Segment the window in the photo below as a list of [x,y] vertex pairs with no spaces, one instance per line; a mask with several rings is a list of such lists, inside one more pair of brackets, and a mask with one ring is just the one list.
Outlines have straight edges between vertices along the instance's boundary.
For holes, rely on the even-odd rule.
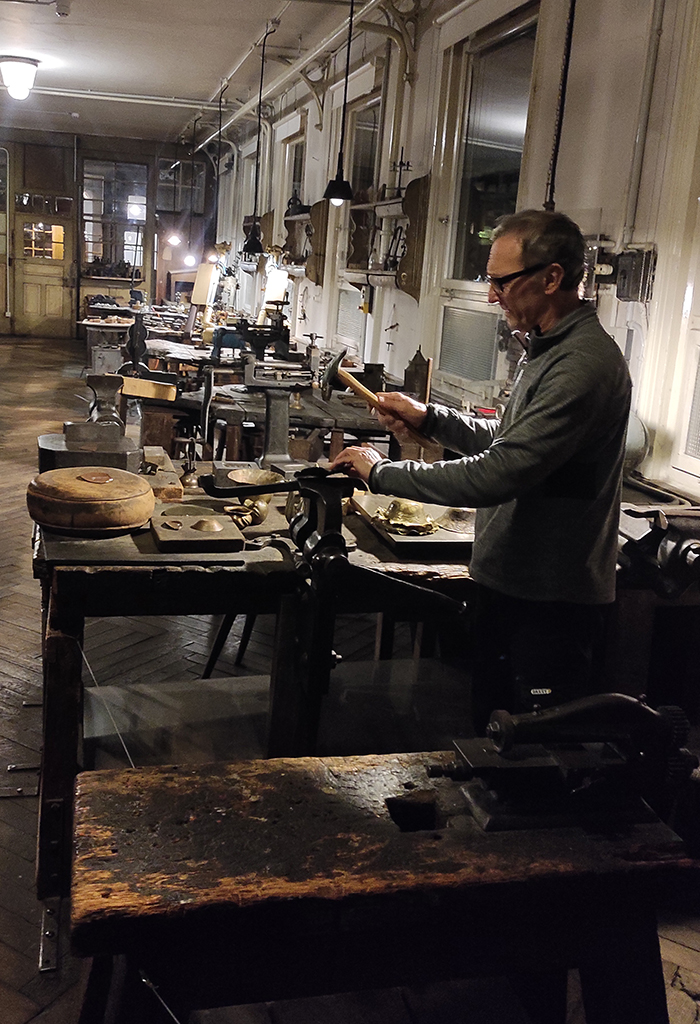
[[288,155],[291,178],[291,186],[289,192],[290,197],[295,194],[303,203],[303,183],[305,152],[305,141],[302,139],[290,143]]
[[487,381],[494,377],[496,370],[497,342],[497,321],[493,314],[452,307],[447,307],[444,311],[439,369],[444,372],[472,381]]
[[17,211],[49,216],[54,215],[71,218],[73,209],[73,199],[70,197],[24,193],[16,193],[15,198],[15,207]]
[[42,222],[25,222],[23,226],[23,251],[25,257],[58,260],[64,260],[64,225],[50,224]]
[[458,221],[452,276],[458,280],[481,280],[485,273],[492,230],[499,217],[515,211],[525,133],[536,29],[533,13],[493,30],[474,39],[470,61],[466,123],[462,147],[462,166],[459,193],[457,197]]
[[380,102],[378,98],[368,106],[350,112],[351,162],[350,182],[356,202],[372,200],[375,186],[378,151],[380,112]]
[[363,347],[366,318],[359,304],[359,292],[354,288],[341,288],[339,290],[339,303],[337,316],[336,329],[338,340],[356,352],[361,351]]
[[146,201],[148,177],[147,165],[88,160],[84,164],[83,187],[83,271],[91,275],[120,277],[141,276],[143,264],[143,234],[147,209]]
[[193,214],[203,214],[204,208],[206,174],[204,163],[188,160],[176,161],[160,159],[158,163],[158,179],[156,204],[158,212],[170,212],[179,213],[192,210]]

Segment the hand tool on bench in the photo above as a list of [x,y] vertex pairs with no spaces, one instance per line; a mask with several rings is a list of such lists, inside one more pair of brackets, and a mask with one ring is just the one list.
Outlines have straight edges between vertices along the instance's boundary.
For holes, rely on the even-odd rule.
[[[382,410],[382,405],[376,394],[367,388],[352,374],[342,367],[342,361],[348,350],[343,350],[329,362],[322,377],[322,393],[324,400],[328,400],[330,396],[332,385],[336,380],[365,400],[371,408]],[[407,423],[405,428],[411,438],[422,446],[426,445],[428,439]]]

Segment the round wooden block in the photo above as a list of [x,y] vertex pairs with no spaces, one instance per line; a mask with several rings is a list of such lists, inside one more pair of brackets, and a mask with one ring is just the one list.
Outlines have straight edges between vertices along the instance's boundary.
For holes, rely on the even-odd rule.
[[96,535],[122,532],[144,526],[153,514],[155,502],[153,491],[146,479],[130,472],[109,467],[88,466],[56,469],[39,474],[30,483],[27,490],[27,504],[30,516],[41,526],[63,531]]

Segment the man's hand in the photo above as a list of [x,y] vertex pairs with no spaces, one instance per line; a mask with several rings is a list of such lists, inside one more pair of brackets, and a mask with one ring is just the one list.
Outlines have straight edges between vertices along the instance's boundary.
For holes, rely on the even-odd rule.
[[401,442],[411,439],[406,429],[406,424],[420,432],[427,414],[427,406],[400,392],[382,392],[377,395],[379,406],[376,411],[380,425],[394,433]]
[[342,469],[348,476],[355,477],[367,482],[373,466],[385,457],[372,447],[348,447],[339,453],[329,468],[332,471],[336,469]]

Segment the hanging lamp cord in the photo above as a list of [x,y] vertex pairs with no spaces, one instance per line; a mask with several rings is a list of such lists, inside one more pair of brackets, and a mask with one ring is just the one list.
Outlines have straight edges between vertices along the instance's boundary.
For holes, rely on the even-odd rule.
[[257,219],[259,188],[261,136],[262,108],[263,85],[265,62],[265,54],[267,38],[276,31],[275,27],[267,29],[262,41],[261,65],[257,125],[257,135],[255,177],[253,221],[251,231],[254,231]]
[[194,120],[193,124],[192,133],[191,159],[190,164],[190,201],[188,239],[188,251],[191,251],[192,237],[193,208],[194,204],[194,186],[195,164],[195,153],[196,131],[197,123],[200,118],[198,115]]
[[341,125],[341,132],[338,159],[337,174],[338,178],[344,178],[344,149],[346,130],[346,117],[351,48],[354,14],[354,0],[351,0],[350,7],[348,27],[348,34],[346,59]]

